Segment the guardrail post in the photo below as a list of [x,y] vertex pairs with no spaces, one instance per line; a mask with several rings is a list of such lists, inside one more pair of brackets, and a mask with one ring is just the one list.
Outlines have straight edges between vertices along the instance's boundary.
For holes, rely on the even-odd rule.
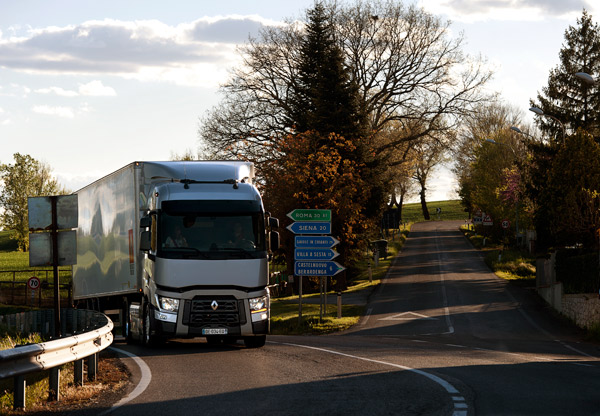
[[77,386],[83,386],[83,380],[84,366],[83,359],[80,359],[73,362],[74,364],[74,384]]
[[16,409],[24,409],[26,400],[26,381],[24,375],[14,376],[14,402],[13,407],[16,411]]
[[49,401],[60,401],[60,392],[59,388],[60,382],[60,370],[59,366],[54,368],[50,369],[49,382]]
[[87,359],[87,367],[88,381],[92,382],[96,380],[96,378],[98,370],[98,353],[90,355]]

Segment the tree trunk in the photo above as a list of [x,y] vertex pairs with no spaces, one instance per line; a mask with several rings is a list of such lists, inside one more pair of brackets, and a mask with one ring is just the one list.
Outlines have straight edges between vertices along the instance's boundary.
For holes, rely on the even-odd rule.
[[429,219],[430,221],[430,215],[427,206],[425,195],[425,189],[423,186],[420,193],[420,198],[423,215],[424,219],[428,221]]

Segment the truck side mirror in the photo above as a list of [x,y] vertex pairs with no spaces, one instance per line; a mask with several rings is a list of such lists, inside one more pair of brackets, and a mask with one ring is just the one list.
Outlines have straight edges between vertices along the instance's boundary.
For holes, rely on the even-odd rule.
[[270,217],[268,218],[269,222],[269,227],[273,229],[273,228],[275,229],[279,228],[279,221],[278,219],[273,217]]
[[280,237],[279,233],[275,231],[271,231],[270,234],[270,246],[271,251],[274,251],[280,248]]
[[151,232],[149,231],[142,231],[140,237],[140,242],[139,247],[140,251],[145,252],[147,252],[151,250]]

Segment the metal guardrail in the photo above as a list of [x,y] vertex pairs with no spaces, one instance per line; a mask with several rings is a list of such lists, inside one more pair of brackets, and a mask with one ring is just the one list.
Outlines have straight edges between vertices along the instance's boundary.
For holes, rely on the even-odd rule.
[[[83,359],[88,357],[88,379],[95,379],[97,371],[97,353],[106,348],[112,343],[113,339],[112,331],[113,323],[107,316],[99,312],[83,310],[70,310],[70,315],[71,329],[72,336],[41,343],[15,347],[11,349],[0,351],[0,379],[14,377],[14,408],[25,408],[25,375],[42,370],[50,370],[50,397],[59,401],[59,395],[60,366],[70,362],[74,362],[74,372],[75,384],[82,385],[84,369]],[[36,311],[0,317],[0,323],[16,329],[21,332],[32,332],[33,327],[39,324],[43,327],[50,327],[41,320],[35,318],[35,314],[43,311]],[[36,322],[30,329],[25,330],[25,324]],[[51,313],[44,316],[53,316]]]

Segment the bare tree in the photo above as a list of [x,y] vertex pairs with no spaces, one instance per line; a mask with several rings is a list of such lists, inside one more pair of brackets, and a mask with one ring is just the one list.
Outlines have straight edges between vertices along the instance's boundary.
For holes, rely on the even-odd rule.
[[[491,77],[491,73],[483,69],[483,62],[480,58],[472,59],[462,53],[463,36],[453,39],[449,35],[449,24],[414,6],[407,7],[395,1],[377,1],[370,3],[358,0],[352,5],[338,4],[334,1],[328,2],[327,7],[336,23],[336,35],[344,54],[346,63],[359,88],[362,104],[369,118],[371,131],[377,133],[392,121],[407,125],[416,121],[424,127],[412,136],[400,135],[393,140],[377,141],[375,133],[371,146],[375,154],[386,157],[403,148],[401,144],[418,140],[427,136],[438,136],[455,128],[462,117],[472,112],[475,106],[486,100],[482,88]],[[222,157],[244,157],[258,162],[279,157],[271,151],[279,138],[295,129],[290,122],[290,94],[297,88],[299,49],[303,23],[289,22],[286,26],[265,28],[257,39],[252,39],[239,50],[244,59],[242,67],[234,69],[230,80],[222,88],[224,100],[202,119],[198,135],[207,149]]]

